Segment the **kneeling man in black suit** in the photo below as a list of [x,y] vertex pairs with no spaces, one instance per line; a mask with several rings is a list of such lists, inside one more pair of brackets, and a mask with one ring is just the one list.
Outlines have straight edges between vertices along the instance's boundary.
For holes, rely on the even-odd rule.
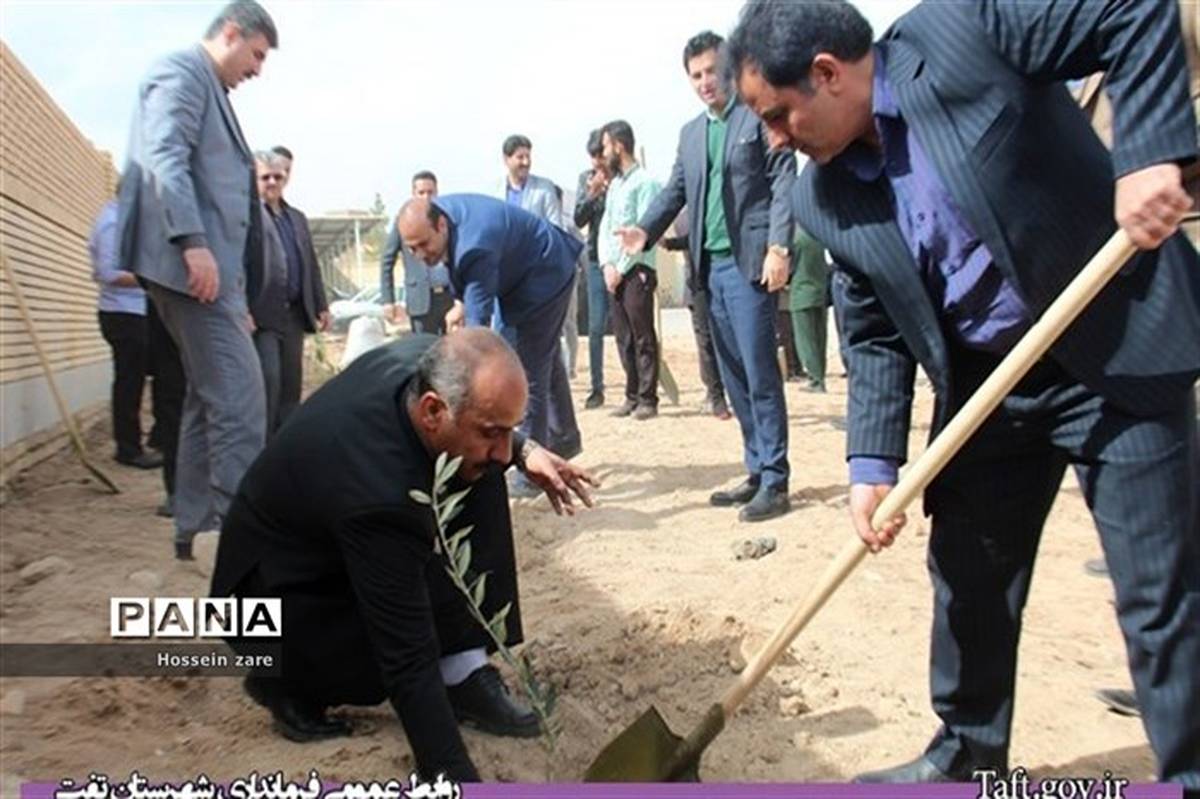
[[[452,491],[472,487],[452,529],[472,525],[472,572],[490,572],[483,610],[488,618],[508,602],[507,644],[523,641],[504,469],[514,463],[546,491],[557,510],[574,511],[572,494],[588,505],[591,476],[514,432],[525,412],[528,390],[522,365],[504,340],[486,329],[469,329],[441,338],[417,335],[366,353],[302,404],[246,473],[223,525],[211,594],[282,598],[282,677],[247,677],[246,692],[271,711],[277,731],[293,740],[312,740],[350,733],[347,723],[326,717],[325,708],[338,705],[372,705],[389,699],[403,724],[420,772],[468,782],[479,779],[456,724],[463,720],[496,735],[537,736],[537,716],[512,699],[487,655],[488,638],[446,576],[442,556],[434,557],[435,523],[431,509],[410,499],[413,488],[430,494],[437,453],[463,457]],[[251,639],[232,639],[234,650]]]

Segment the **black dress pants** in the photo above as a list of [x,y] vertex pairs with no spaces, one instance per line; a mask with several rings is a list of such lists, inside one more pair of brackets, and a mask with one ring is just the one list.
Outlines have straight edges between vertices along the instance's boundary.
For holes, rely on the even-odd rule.
[[622,279],[613,296],[611,307],[618,352],[626,375],[625,400],[644,406],[657,407],[658,357],[658,343],[654,323],[654,296],[657,285],[657,277],[654,270],[642,265],[635,265]]
[[173,495],[182,411],[187,384],[185,374],[176,344],[162,323],[153,302],[148,299],[146,320],[148,333],[149,371],[152,377],[152,402],[156,433],[163,456],[163,477],[165,489],[168,495]]
[[132,458],[142,454],[140,408],[147,367],[147,324],[145,316],[133,313],[100,311],[98,315],[101,332],[112,351],[114,372],[111,394],[112,425],[117,457]]

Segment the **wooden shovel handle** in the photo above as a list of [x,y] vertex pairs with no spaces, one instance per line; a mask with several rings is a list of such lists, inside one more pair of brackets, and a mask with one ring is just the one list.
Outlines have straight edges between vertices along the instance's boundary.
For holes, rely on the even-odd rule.
[[[900,513],[923,492],[942,469],[1003,399],[1137,250],[1125,231],[1120,228],[1079,273],[1009,353],[930,445],[911,466],[873,514],[871,524],[877,528],[888,519]],[[779,628],[743,671],[720,701],[727,719],[786,650],[794,639],[868,552],[865,544],[856,536],[844,546],[785,624]]]

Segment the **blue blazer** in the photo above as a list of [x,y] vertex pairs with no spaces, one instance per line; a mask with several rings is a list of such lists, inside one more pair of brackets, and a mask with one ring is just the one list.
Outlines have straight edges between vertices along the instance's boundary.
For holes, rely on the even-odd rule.
[[[729,113],[724,154],[722,198],[731,242],[739,269],[752,284],[761,279],[763,261],[769,244],[792,247],[793,230],[790,194],[796,174],[796,160],[793,152],[769,149],[764,125],[746,106],[737,101]],[[659,239],[686,204],[689,224],[689,252],[696,269],[701,269],[708,172],[707,115],[702,113],[682,127],[677,156],[670,177],[638,224],[647,234],[647,250]]]
[[[964,214],[1036,318],[1113,233],[1113,176],[1158,162],[1194,160],[1198,143],[1175,4],[1148,1],[1117,5],[1081,0],[1045,4],[1008,0],[980,0],[974,3],[924,3],[899,19],[880,41],[899,108]],[[897,225],[886,180],[863,184],[836,159],[823,167],[810,162],[796,182],[793,198],[797,222],[828,247],[836,263],[833,290],[850,378],[848,454],[905,459],[915,366],[920,362],[938,394],[934,433],[963,398],[950,396],[951,366],[937,313]],[[1139,254],[1104,290],[1050,351],[1057,362],[1077,379],[1128,413],[1151,416],[1176,403],[1200,373],[1200,255],[1180,233],[1154,252]],[[1110,156],[1061,82],[1105,69],[1117,110],[1116,146]]]
[[518,325],[535,315],[569,286],[574,278],[576,261],[582,249],[582,243],[552,223],[495,198],[474,194],[440,195],[433,202],[449,218],[450,238],[446,261],[455,295],[464,302],[467,325],[488,326],[496,299],[505,325]]

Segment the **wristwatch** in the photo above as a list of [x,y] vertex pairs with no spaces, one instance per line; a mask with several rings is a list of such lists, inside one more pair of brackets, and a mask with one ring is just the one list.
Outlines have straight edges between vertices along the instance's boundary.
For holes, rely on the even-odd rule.
[[521,471],[525,471],[526,467],[526,459],[540,446],[531,437],[527,437],[517,432],[514,436],[514,455],[513,462]]

